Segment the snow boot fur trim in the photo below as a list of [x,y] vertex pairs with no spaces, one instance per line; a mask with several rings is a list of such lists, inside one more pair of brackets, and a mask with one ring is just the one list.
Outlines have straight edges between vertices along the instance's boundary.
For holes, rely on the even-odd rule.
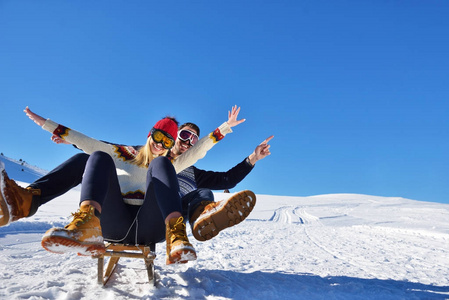
[[30,212],[33,200],[33,196],[40,196],[42,192],[38,189],[26,188],[21,187],[13,180],[9,178],[4,168],[4,164],[0,161],[0,227],[22,218],[30,216]]

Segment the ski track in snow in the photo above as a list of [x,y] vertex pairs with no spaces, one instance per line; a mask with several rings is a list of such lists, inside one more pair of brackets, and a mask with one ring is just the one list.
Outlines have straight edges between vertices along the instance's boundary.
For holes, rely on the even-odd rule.
[[270,219],[270,221],[282,223],[293,224],[307,224],[319,221],[319,218],[309,214],[303,209],[301,207],[297,207],[285,206],[287,207],[282,207],[276,210],[273,215]]

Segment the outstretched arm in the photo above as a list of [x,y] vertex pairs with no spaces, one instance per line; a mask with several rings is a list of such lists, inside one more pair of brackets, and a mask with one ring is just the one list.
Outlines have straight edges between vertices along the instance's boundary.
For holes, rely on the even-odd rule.
[[52,140],[56,143],[71,144],[76,145],[77,148],[83,151],[89,155],[95,151],[102,151],[107,153],[114,157],[116,154],[114,146],[98,140],[89,137],[77,131],[71,129],[55,122],[49,119],[46,119],[34,113],[27,107],[24,111],[30,119],[40,126],[45,130],[52,134]]
[[231,111],[228,111],[228,120],[222,124],[212,132],[208,135],[202,138],[190,149],[182,154],[173,161],[173,164],[177,173],[181,172],[184,169],[196,163],[197,161],[205,156],[208,150],[209,150],[218,142],[223,139],[225,135],[232,132],[231,126],[232,128],[244,122],[245,119],[238,120],[238,116],[241,108],[236,105],[232,107]]
[[[38,125],[41,127],[45,124],[46,119],[35,113],[30,110],[28,106],[27,106],[24,111],[28,117]],[[53,134],[51,138],[52,141],[58,144],[71,144],[58,136],[54,134]]]
[[275,136],[270,136],[255,148],[254,152],[248,157],[228,171],[224,172],[207,171],[196,168],[194,168],[194,173],[198,188],[207,188],[212,190],[229,189],[233,188],[247,176],[252,170],[255,163],[260,160],[271,154],[270,152],[268,142]]
[[275,136],[273,135],[266,139],[260,144],[256,147],[254,151],[248,158],[250,163],[254,166],[256,162],[266,157],[271,154],[270,149],[270,145],[267,143]]

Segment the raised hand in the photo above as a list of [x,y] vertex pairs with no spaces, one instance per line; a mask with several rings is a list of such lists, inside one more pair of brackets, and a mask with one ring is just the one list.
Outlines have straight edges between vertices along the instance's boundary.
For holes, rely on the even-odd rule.
[[240,107],[236,107],[238,106],[236,105],[234,106],[233,106],[231,111],[228,112],[228,120],[227,122],[230,127],[233,127],[238,125],[247,120],[245,119],[237,120],[238,115],[240,111]]
[[[44,124],[46,120],[47,119],[45,119],[39,115],[36,114],[31,111],[28,106],[24,109],[24,111],[28,117],[38,125],[42,127]],[[71,144],[58,136],[53,134],[51,138],[51,140],[57,144]]]
[[270,146],[268,143],[274,136],[274,134],[266,139],[260,144],[257,146],[254,152],[256,156],[257,161],[258,160],[262,159],[271,154],[270,149],[271,144]]
[[27,106],[24,111],[28,117],[38,125],[42,127],[44,124],[46,120],[42,117],[34,113],[30,110],[28,106]]
[[271,145],[268,144],[268,142],[275,136],[273,135],[266,139],[260,144],[256,147],[254,151],[249,157],[250,163],[253,165],[258,161],[266,157],[271,154],[270,149]]

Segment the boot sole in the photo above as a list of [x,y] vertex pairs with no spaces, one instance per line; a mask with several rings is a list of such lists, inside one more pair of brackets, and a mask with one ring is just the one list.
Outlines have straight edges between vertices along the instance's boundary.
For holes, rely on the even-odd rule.
[[168,265],[173,264],[183,264],[188,262],[189,261],[193,261],[197,259],[196,253],[194,249],[190,247],[185,247],[180,249],[176,249],[170,252],[170,254],[166,261],[167,266]]
[[6,203],[6,198],[4,194],[4,186],[3,181],[4,183],[4,177],[3,173],[5,172],[4,170],[4,166],[2,162],[0,162],[0,214],[1,212],[0,221],[0,227],[7,225],[10,223],[10,215],[9,206],[7,202]]
[[44,236],[42,239],[41,244],[44,249],[50,252],[59,254],[68,253],[78,253],[78,255],[87,256],[95,256],[103,254],[106,251],[103,243],[84,243],[67,237],[57,236],[53,236]]
[[195,238],[200,241],[204,241],[209,240],[216,236],[222,230],[235,225],[246,219],[253,209],[256,203],[256,196],[252,191],[246,190],[235,194],[227,200],[222,202],[223,204],[200,216],[195,223],[192,232]]

